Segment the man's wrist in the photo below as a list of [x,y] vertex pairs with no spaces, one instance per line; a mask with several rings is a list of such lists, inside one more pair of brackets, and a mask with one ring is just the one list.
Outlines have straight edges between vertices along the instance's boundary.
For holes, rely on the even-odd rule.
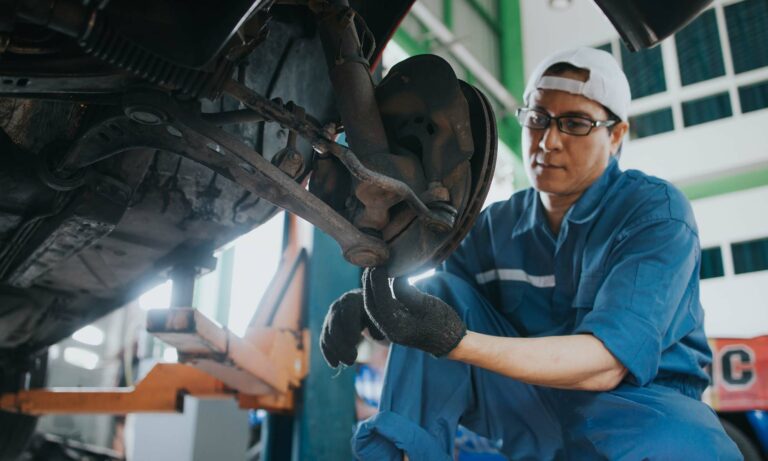
[[475,333],[469,330],[467,330],[465,335],[461,339],[458,343],[445,357],[452,360],[463,361],[466,356],[467,351],[471,348],[471,344],[474,339]]

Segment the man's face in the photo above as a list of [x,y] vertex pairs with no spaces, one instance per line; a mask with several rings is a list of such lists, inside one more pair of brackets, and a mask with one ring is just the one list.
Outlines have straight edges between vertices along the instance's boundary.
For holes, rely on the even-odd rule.
[[[594,127],[588,136],[576,136],[563,133],[558,130],[556,122],[554,120],[547,129],[541,130],[523,128],[524,160],[527,174],[534,188],[541,192],[559,196],[579,195],[601,176],[607,165],[612,152],[616,152],[626,129],[624,123],[616,125],[612,133],[605,127]],[[578,115],[601,121],[607,120],[609,115],[602,105],[583,96],[556,90],[538,90],[529,97],[528,107],[538,109],[552,116],[571,115]],[[564,73],[561,77],[583,80],[578,74]]]

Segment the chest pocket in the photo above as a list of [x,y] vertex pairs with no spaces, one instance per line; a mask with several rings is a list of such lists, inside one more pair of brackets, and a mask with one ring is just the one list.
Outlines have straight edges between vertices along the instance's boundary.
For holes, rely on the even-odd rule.
[[594,306],[594,302],[598,291],[602,284],[604,277],[602,273],[593,273],[582,273],[580,277],[578,285],[572,303],[572,308],[585,308],[590,309]]
[[505,314],[510,314],[516,311],[521,305],[526,297],[526,291],[530,288],[528,284],[519,282],[500,282],[500,295],[498,299],[500,299],[500,311]]

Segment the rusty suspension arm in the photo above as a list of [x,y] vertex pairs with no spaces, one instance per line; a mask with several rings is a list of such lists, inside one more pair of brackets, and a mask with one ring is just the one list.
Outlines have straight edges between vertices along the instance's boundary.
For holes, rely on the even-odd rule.
[[294,130],[310,142],[315,150],[321,155],[326,155],[330,154],[339,159],[342,163],[355,178],[362,182],[374,185],[404,200],[421,216],[429,221],[452,227],[453,222],[430,210],[409,186],[401,181],[376,172],[366,167],[352,150],[328,139],[329,134],[320,127],[318,123],[308,118],[301,119],[281,105],[254,92],[238,82],[231,80],[224,85],[224,91],[250,109],[256,114],[260,114],[266,119],[276,121],[286,128]]

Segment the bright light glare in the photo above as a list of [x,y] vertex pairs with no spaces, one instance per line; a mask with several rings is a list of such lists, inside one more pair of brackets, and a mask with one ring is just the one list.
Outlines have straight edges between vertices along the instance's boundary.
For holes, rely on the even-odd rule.
[[383,75],[385,76],[394,65],[408,58],[410,55],[393,40],[390,40],[383,51],[381,64],[383,68]]
[[420,280],[430,277],[435,274],[435,269],[431,269],[427,271],[408,278],[408,281],[411,285]]
[[72,336],[73,339],[84,344],[93,346],[97,346],[101,345],[104,341],[104,332],[99,328],[92,325],[88,325],[75,332]]
[[140,306],[143,310],[158,309],[167,309],[170,307],[172,291],[172,281],[170,279],[164,283],[157,286],[149,290],[140,296],[138,300]]
[[61,351],[60,346],[56,345],[54,345],[48,348],[48,358],[51,360],[55,360],[59,358]]
[[86,369],[91,370],[95,369],[99,362],[99,358],[97,354],[91,351],[85,349],[74,347],[67,347],[64,351],[63,355],[65,361],[75,366]]
[[166,348],[163,352],[163,361],[166,362],[170,363],[174,363],[178,362],[178,353],[176,348]]
[[284,213],[279,213],[268,221],[249,233],[241,237],[234,243],[235,253],[232,282],[230,311],[227,325],[228,329],[238,336],[242,337],[266,289],[277,269],[282,252],[282,245]]

